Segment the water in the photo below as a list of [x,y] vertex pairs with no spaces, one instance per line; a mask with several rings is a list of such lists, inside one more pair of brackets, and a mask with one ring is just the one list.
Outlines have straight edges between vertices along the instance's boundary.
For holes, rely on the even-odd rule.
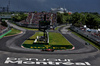
[[[10,11],[48,11],[52,8],[55,8],[61,6],[59,7],[64,7],[68,9],[69,11],[76,12],[96,12],[100,13],[100,7],[99,9],[100,5],[100,0],[10,0],[11,1],[10,4]],[[7,6],[9,0],[4,0],[0,0],[0,7],[3,6]]]

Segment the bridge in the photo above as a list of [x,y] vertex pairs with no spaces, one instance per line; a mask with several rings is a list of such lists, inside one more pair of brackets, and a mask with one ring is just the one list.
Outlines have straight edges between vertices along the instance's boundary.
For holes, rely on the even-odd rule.
[[3,18],[9,18],[7,19],[11,18],[11,15],[2,15],[4,16],[0,16],[1,20]]

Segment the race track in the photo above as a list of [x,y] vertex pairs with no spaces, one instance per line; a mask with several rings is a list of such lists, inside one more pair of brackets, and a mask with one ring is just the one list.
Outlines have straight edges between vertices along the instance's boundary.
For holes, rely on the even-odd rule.
[[[59,29],[61,34],[71,43],[72,43],[75,48],[74,50],[68,50],[49,52],[41,52],[41,50],[35,50],[31,49],[21,48],[21,45],[25,40],[26,39],[36,33],[33,31],[26,30],[14,25],[10,23],[7,23],[11,26],[15,28],[23,31],[23,33],[18,35],[9,37],[5,37],[1,39],[0,40],[0,66],[43,66],[43,65],[47,66],[52,65],[57,66],[55,65],[64,66],[68,65],[74,66],[78,66],[76,65],[81,66],[81,65],[83,66],[87,66],[89,65],[94,66],[98,66],[100,65],[99,60],[100,62],[100,51],[91,45],[84,45],[85,41],[74,35],[70,32],[65,29],[68,27],[63,27]],[[34,60],[31,59],[33,58]]]

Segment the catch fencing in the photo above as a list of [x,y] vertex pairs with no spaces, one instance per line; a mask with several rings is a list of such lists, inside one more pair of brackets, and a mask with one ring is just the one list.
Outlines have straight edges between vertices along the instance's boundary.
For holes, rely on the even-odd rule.
[[12,29],[9,27],[7,27],[7,28],[3,30],[0,32],[0,36],[1,36],[10,30]]
[[96,37],[91,34],[91,32],[88,32],[80,29],[80,28],[73,26],[70,27],[71,29],[72,30],[83,36],[92,41],[99,45],[100,45],[100,37]]

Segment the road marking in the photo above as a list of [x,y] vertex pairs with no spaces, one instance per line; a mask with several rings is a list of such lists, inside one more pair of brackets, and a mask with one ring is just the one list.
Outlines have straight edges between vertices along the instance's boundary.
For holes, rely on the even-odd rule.
[[92,65],[88,62],[84,62],[88,65]]
[[73,59],[55,59],[51,58],[47,59],[45,58],[41,59],[35,58],[17,58],[7,57],[6,61],[3,63],[8,64],[29,64],[42,65],[79,65],[77,66],[82,65],[92,65],[88,62],[73,62],[72,63]]

